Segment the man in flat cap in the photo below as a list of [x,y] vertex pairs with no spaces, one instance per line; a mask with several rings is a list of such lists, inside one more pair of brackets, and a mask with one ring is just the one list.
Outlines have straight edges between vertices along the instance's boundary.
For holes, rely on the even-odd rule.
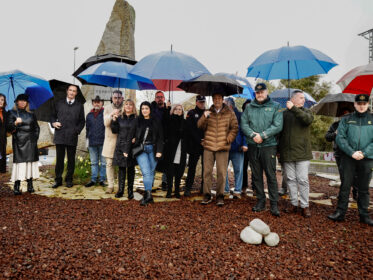
[[103,145],[105,138],[105,128],[103,114],[104,116],[104,110],[103,106],[104,102],[98,95],[92,101],[93,109],[87,114],[86,119],[86,136],[88,143],[88,148],[90,156],[91,166],[91,181],[84,186],[89,188],[99,182],[101,186],[105,186],[106,174],[106,161],[104,156],[102,156]]
[[348,208],[350,189],[354,181],[354,175],[357,174],[356,186],[358,190],[358,197],[357,201],[360,218],[360,222],[372,226],[373,221],[369,216],[368,208],[369,206],[369,185],[372,177],[373,165],[373,115],[368,112],[369,102],[369,95],[359,94],[355,98],[354,106],[356,111],[344,117],[343,117],[338,127],[338,133],[336,139],[338,147],[342,150],[341,161],[341,184],[336,211],[327,218],[336,221],[343,221]]
[[280,104],[271,100],[268,94],[267,86],[263,83],[258,83],[255,87],[255,98],[251,103],[247,105],[241,119],[241,128],[246,137],[248,144],[248,149],[249,161],[257,196],[257,202],[253,209],[254,212],[265,211],[266,197],[264,192],[263,171],[265,172],[267,180],[270,203],[270,210],[272,215],[276,216],[280,215],[277,204],[279,199],[276,175],[277,136],[281,131],[283,127],[283,114]]

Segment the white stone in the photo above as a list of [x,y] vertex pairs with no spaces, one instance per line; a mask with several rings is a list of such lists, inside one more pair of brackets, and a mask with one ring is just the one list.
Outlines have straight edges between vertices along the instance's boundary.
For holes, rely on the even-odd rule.
[[258,233],[249,226],[247,227],[246,227],[241,231],[240,236],[241,240],[245,242],[245,243],[257,245],[257,244],[261,244],[263,239],[262,235]]
[[255,230],[257,232],[265,236],[266,235],[270,233],[270,229],[269,226],[260,219],[257,218],[253,220],[250,223],[251,228]]
[[279,236],[277,233],[271,232],[269,234],[264,237],[264,240],[267,245],[272,247],[273,246],[277,246],[279,242],[280,241]]

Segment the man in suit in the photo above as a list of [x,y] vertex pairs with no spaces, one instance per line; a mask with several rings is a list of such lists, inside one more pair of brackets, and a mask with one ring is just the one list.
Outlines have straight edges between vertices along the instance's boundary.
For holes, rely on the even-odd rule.
[[66,187],[73,187],[73,177],[75,166],[75,159],[78,137],[85,125],[85,117],[83,104],[76,100],[75,98],[78,92],[78,87],[75,85],[69,85],[67,89],[67,94],[66,99],[62,99],[55,103],[55,109],[52,115],[51,120],[52,127],[55,128],[54,141],[56,148],[55,184],[51,188],[56,188],[62,185],[62,174],[64,170],[64,162],[65,154],[67,151],[67,173],[65,179]]

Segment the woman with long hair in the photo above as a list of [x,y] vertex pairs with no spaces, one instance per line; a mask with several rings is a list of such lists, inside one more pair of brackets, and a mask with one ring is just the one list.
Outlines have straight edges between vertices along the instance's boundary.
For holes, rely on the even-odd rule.
[[166,121],[165,142],[166,142],[167,148],[164,153],[164,161],[166,165],[167,184],[168,188],[166,198],[171,198],[172,195],[173,183],[175,187],[175,197],[180,199],[180,181],[185,169],[186,157],[185,129],[184,109],[181,104],[176,104],[171,108],[170,115]]
[[135,103],[130,99],[127,99],[124,103],[123,109],[123,113],[119,116],[114,115],[111,125],[112,132],[119,135],[118,136],[114,153],[113,164],[119,167],[118,178],[118,191],[115,196],[118,198],[122,197],[124,193],[126,176],[127,174],[127,183],[128,199],[134,199],[133,189],[135,174],[135,168],[136,162],[132,155],[132,141],[134,138],[136,127],[137,112],[135,107]]
[[6,151],[7,141],[6,122],[6,105],[7,107],[6,97],[4,94],[0,93],[0,173],[5,173],[6,171]]
[[21,195],[20,186],[20,182],[27,179],[27,191],[30,193],[34,192],[33,183],[33,179],[39,178],[39,170],[38,165],[39,157],[37,145],[40,129],[35,114],[29,111],[28,100],[28,96],[25,94],[19,94],[16,99],[14,108],[8,112],[7,121],[7,130],[12,133],[13,163],[12,169],[11,182],[14,182],[14,195]]
[[136,127],[134,149],[143,145],[143,149],[135,156],[142,172],[145,191],[143,198],[140,203],[143,206],[154,202],[151,193],[157,162],[162,156],[163,148],[163,131],[161,123],[157,119],[152,116],[151,104],[145,100],[140,106],[140,113],[137,122]]

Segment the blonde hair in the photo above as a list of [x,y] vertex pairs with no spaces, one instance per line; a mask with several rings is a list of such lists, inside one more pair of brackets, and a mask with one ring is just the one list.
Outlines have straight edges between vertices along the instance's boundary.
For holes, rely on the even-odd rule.
[[128,99],[124,101],[123,104],[123,109],[122,116],[126,115],[124,108],[124,106],[127,102],[132,104],[133,109],[132,110],[132,114],[135,114],[137,117],[137,112],[135,104],[133,100],[129,99]]
[[[25,108],[25,111],[30,112],[30,108],[28,100],[27,102],[26,100],[27,104]],[[13,110],[17,110],[16,111],[19,109],[17,105],[17,102],[19,101],[15,102],[14,107],[13,105]]]
[[170,111],[170,115],[173,115],[176,108],[176,107],[180,106],[182,109],[182,115],[184,115],[184,109],[182,105],[183,104],[174,104],[171,109]]

